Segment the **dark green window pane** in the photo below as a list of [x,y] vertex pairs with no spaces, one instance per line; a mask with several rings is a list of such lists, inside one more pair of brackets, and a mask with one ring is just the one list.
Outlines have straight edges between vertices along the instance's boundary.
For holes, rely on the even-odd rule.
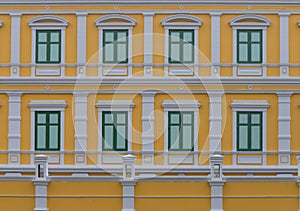
[[50,114],[50,124],[57,124],[59,121],[59,117],[58,116],[60,115],[56,114]]
[[39,33],[38,36],[38,41],[41,42],[47,42],[47,33]]
[[260,42],[261,34],[257,32],[252,32],[251,35],[251,41],[254,42]]
[[59,135],[59,130],[58,126],[50,126],[49,130],[50,128],[49,135],[50,135],[49,140],[49,148],[52,149],[58,148],[58,141],[56,141],[60,138],[58,137]]
[[120,44],[118,46],[117,44],[118,59],[117,57],[118,61],[125,61],[127,56],[127,44]]
[[192,147],[192,126],[183,126],[183,149],[191,149]]
[[259,114],[252,114],[251,117],[251,123],[254,124],[260,124],[261,122],[261,118],[260,120],[261,115]]
[[59,61],[59,46],[60,48],[59,44],[51,44],[50,47],[50,61],[56,62],[54,61]]
[[112,61],[110,62],[114,61],[114,45],[112,44],[107,44],[104,49],[105,61]]
[[179,114],[172,114],[170,115],[171,119],[170,117],[170,123],[173,124],[179,124],[179,120],[180,116]]
[[50,34],[50,41],[53,42],[59,42],[59,33],[56,33],[54,32]]
[[246,114],[239,114],[239,123],[242,124],[247,124],[248,122],[248,115]]
[[102,129],[103,127],[103,149],[106,150],[126,151],[127,149],[127,112],[103,112]]
[[37,140],[38,140],[37,144],[37,148],[43,149],[41,148],[46,148],[46,126],[37,126]]
[[193,60],[193,48],[194,46],[190,44],[184,44],[183,47],[183,60],[185,61],[192,62]]
[[37,117],[38,115],[37,123],[42,124],[44,123],[45,125],[46,121],[46,114],[38,114]]
[[105,142],[104,148],[107,149],[113,149],[113,126],[105,126],[105,130],[104,133],[105,137],[105,141],[104,144]]
[[252,126],[251,131],[251,148],[254,149],[260,149],[261,147],[260,145],[261,141],[260,139],[261,135],[260,126]]
[[261,63],[262,61],[262,30],[238,30],[237,32],[238,36],[237,49],[237,62],[240,63]]
[[179,126],[171,126],[170,129],[170,144],[172,149],[179,149],[179,128],[180,130]]
[[113,42],[114,40],[114,32],[105,32],[105,42]]
[[260,53],[261,53],[260,50],[260,46],[261,48],[260,44],[252,44],[251,47],[251,53],[252,51],[251,56],[251,60],[254,61],[260,61],[261,56]]
[[193,42],[193,36],[192,32],[183,32],[183,41],[186,42]]
[[183,124],[192,124],[192,114],[184,114],[182,115],[183,117]]
[[41,62],[46,62],[47,60],[47,45],[45,44],[39,44],[38,47],[38,60]]
[[171,53],[170,57],[171,55],[170,59],[173,61],[180,61],[180,44],[174,43],[172,44],[171,45]]
[[248,45],[246,44],[239,44],[239,60],[242,61],[248,61]]

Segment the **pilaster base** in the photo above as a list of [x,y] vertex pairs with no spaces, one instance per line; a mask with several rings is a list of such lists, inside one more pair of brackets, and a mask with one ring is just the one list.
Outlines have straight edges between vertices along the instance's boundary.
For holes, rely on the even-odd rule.
[[223,211],[223,209],[210,209],[210,211]]
[[34,211],[49,211],[49,209],[47,208],[34,208]]
[[135,211],[135,209],[122,209],[122,211]]

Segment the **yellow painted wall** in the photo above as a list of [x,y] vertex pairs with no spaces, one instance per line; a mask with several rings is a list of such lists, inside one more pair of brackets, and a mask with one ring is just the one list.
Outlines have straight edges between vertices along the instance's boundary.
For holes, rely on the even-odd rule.
[[[122,208],[122,193],[121,184],[117,182],[66,182],[51,182],[48,187],[48,197],[49,195],[48,204],[49,210],[58,211],[72,210],[77,211],[87,210],[92,211],[104,210],[110,211],[121,210]],[[108,197],[112,196],[112,198]]]
[[[208,183],[184,182],[140,182],[136,184],[135,190],[135,194],[137,197],[135,201],[135,206],[136,210],[150,211],[154,210],[161,211],[170,210],[179,211],[186,210],[190,211],[205,210],[210,210],[210,200],[207,198],[152,198],[151,196],[157,197],[162,196],[210,196],[210,189]],[[145,198],[138,198],[143,197]]]
[[[224,199],[223,208],[224,210],[237,211],[243,210],[244,211],[251,211],[255,210],[260,211],[270,211],[293,210],[298,210],[298,198],[265,198],[263,197],[277,196],[298,197],[298,187],[296,183],[290,183],[284,182],[280,183],[262,182],[247,182],[237,182],[235,183],[225,183],[223,191],[224,196],[229,197]],[[249,196],[257,196],[262,198],[251,198],[253,199],[245,198],[235,198],[238,197],[246,197]]]
[[[0,150],[7,150],[8,148],[8,137],[7,139],[8,131],[8,120],[7,122],[8,116],[8,96],[4,94],[0,94],[0,126],[0,140],[3,140],[1,141],[0,142]],[[0,162],[1,164],[5,164],[8,162],[7,155],[5,154],[0,154]]]
[[1,210],[10,211],[24,210],[25,211],[34,210],[35,202],[35,198],[34,186],[32,182],[13,182],[1,181],[0,184],[0,195],[3,196],[7,196],[5,197],[0,197]]

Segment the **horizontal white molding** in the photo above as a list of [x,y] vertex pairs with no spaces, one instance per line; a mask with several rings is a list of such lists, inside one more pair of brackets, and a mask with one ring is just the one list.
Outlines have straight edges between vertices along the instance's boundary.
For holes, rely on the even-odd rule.
[[253,156],[239,155],[238,158],[238,164],[262,164],[262,156]]
[[36,68],[36,76],[57,76],[61,75],[61,73],[60,68]]
[[136,105],[130,100],[114,100],[112,101],[108,100],[101,100],[97,102],[96,107],[99,108],[120,108],[127,109],[132,108]]
[[268,101],[264,100],[233,100],[231,104],[230,105],[231,108],[250,108],[248,109],[257,108],[268,108],[270,107],[270,103],[269,105]]
[[107,76],[112,75],[125,75],[129,74],[127,72],[127,68],[104,68],[104,75],[109,75]]
[[168,158],[169,164],[193,164],[193,156],[191,155],[169,155]]
[[67,103],[63,100],[32,100],[28,105],[28,107],[33,108],[65,108],[67,107]]
[[261,76],[262,74],[262,68],[248,68],[244,67],[246,68],[239,67],[238,70],[238,76]]
[[161,106],[164,108],[184,108],[182,109],[189,108],[194,108],[194,109],[202,107],[201,106],[201,105],[198,101],[194,100],[165,100],[162,104]]

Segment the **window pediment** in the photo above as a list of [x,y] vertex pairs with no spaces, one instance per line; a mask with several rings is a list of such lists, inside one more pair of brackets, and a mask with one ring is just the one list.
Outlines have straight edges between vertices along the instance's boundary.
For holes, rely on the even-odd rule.
[[245,26],[259,26],[268,27],[271,23],[271,21],[267,18],[262,16],[252,15],[243,15],[234,18],[229,21],[229,24],[232,26],[236,26],[240,27]]
[[95,20],[95,25],[99,27],[108,26],[122,26],[120,27],[126,26],[130,26],[132,27],[136,25],[136,20],[128,16],[116,14],[112,14],[114,15],[107,15],[99,18]]
[[56,26],[64,27],[68,26],[68,21],[66,19],[59,17],[55,16],[51,16],[45,15],[47,16],[39,16],[32,19],[28,21],[28,25],[32,27],[54,27],[52,26],[58,27]]
[[203,21],[199,18],[189,15],[180,14],[178,15],[173,15],[166,18],[161,21],[161,24],[164,26],[194,26],[200,27],[202,25]]

